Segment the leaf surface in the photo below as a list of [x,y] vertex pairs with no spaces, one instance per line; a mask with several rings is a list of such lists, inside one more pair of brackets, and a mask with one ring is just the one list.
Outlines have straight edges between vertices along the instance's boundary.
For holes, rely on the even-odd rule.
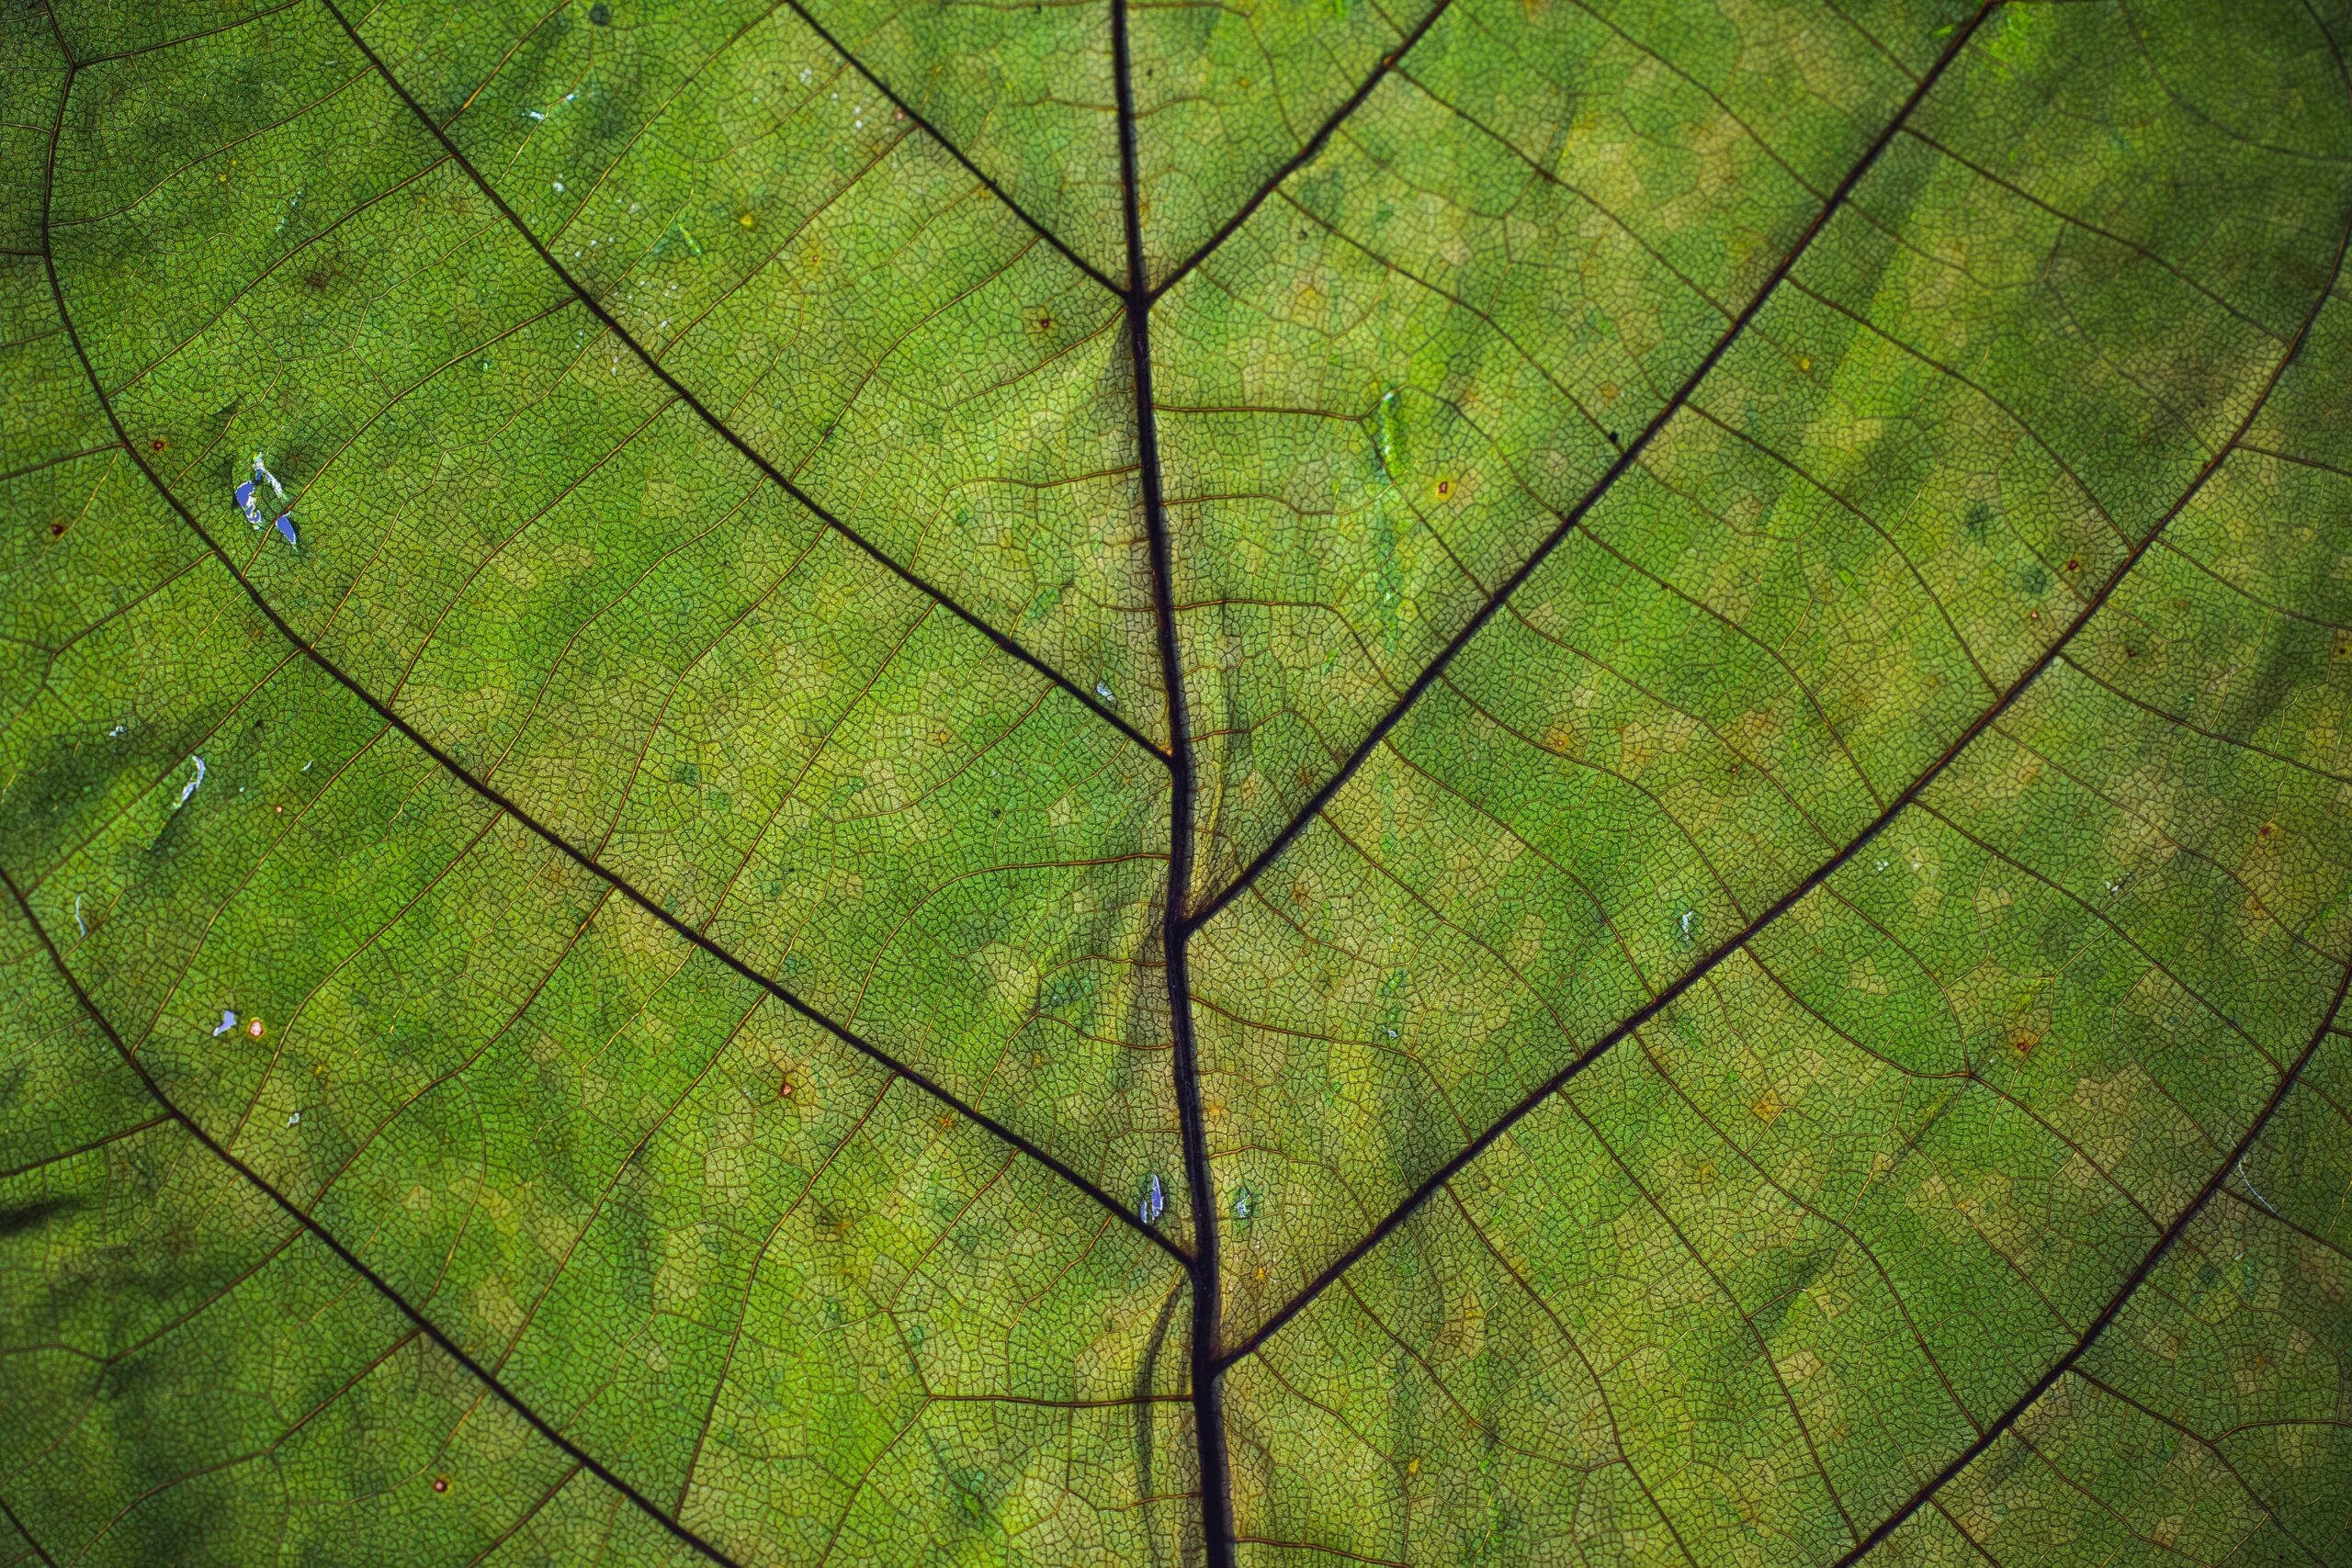
[[548,1562],[2332,1563],[2352,1554],[2346,968],[2352,954],[2352,304],[2351,17],[2296,3],[1686,7],[1538,0],[1141,6],[190,4],[20,7],[0,21],[1,424],[0,965],[0,1562]]

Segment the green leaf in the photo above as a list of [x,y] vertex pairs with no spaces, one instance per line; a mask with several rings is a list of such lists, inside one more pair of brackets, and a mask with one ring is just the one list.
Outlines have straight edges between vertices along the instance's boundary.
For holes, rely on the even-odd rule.
[[2331,1563],[2352,1559],[2352,17],[2333,6],[1552,1],[1018,6],[54,3],[0,15],[0,1562],[1857,1564]]

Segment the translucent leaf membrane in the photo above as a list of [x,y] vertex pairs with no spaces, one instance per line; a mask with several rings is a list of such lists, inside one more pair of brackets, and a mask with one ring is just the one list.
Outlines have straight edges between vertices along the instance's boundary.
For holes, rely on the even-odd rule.
[[[2340,1033],[2352,922],[2346,799],[2345,476],[2327,465],[2347,432],[2339,398],[2352,302],[2334,296],[2249,432],[2041,675],[1855,854],[1511,1125],[1227,1376],[1240,1535],[1401,1561],[1433,1539],[1531,1562],[1596,1550],[1705,1562],[1849,1561],[1868,1541],[1870,1562],[2327,1562],[2343,1548]],[[1268,1231],[1290,1214],[1266,1177]]]
[[[155,236],[145,202],[57,232],[60,285],[102,381],[142,336],[175,345],[109,389],[135,446],[278,616],[454,761],[678,922],[974,1101],[987,1103],[1123,1195],[1176,1165],[1163,1009],[1150,982],[1156,878],[1166,847],[1159,765],[809,513],[718,436],[585,310],[356,56],[331,17],[305,9],[299,38],[349,70],[335,102],[191,163],[185,138],[169,149],[204,223],[257,249],[249,279],[221,263],[180,292],[154,275],[194,239]],[[275,936],[220,961],[254,1008],[297,1009],[326,974],[316,935],[350,888],[366,829],[306,817],[345,763],[380,812],[423,811],[350,738],[341,758],[277,739],[328,686],[306,671],[255,705],[252,691],[296,654],[117,454],[101,493],[107,552],[141,538],[164,566],[136,586],[116,558],[48,554],[34,605],[82,604],[95,578],[132,603],[49,639],[37,719],[7,738],[26,812],[62,813],[42,852],[72,855],[85,835],[127,831],[111,815],[210,757],[201,799],[247,819],[183,896],[244,902]],[[329,184],[307,135],[330,139],[365,105],[380,123],[348,152],[358,182],[394,147],[423,160],[421,171],[367,197]],[[256,230],[237,181],[277,177],[281,162],[320,231],[300,242]],[[299,27],[292,16],[90,69],[76,84],[96,95],[112,72],[165,73],[187,50],[277,47],[254,29]],[[299,543],[241,518],[232,491],[247,481],[294,518]],[[154,884],[136,860],[74,889],[94,904]],[[459,854],[491,807],[470,800],[429,854]],[[164,325],[152,304],[211,290],[203,313]],[[396,884],[371,874],[365,919],[390,919]],[[149,177],[110,156],[102,166],[130,190]],[[276,850],[281,827],[313,848],[291,863]],[[46,874],[21,845],[16,869]]]
[[[2171,514],[2262,400],[2338,259],[2351,188],[2342,164],[2245,147],[2118,58],[2113,11],[1996,12],[1979,51],[1963,56],[1648,450],[1453,662],[1292,846],[1199,932],[1192,957],[1220,1189],[1250,1188],[1261,1218],[1226,1250],[1234,1331],[1247,1333],[1523,1097],[1760,922],[1769,962],[1837,1019],[1901,1013],[1893,1050],[1921,1071],[1962,1072],[1970,1033],[1942,993],[1969,964],[1890,922],[1933,916],[1942,942],[2028,904],[1998,1001],[2026,1033],[2044,1028],[2051,960],[2092,929],[2129,931],[2129,965],[2156,964],[2199,1002],[2181,1026],[2251,1074],[2292,1054],[2250,1001],[2320,983],[2343,848],[2334,786],[2293,793],[2306,774],[2174,728],[2165,708],[2115,694],[2110,667],[2139,674],[2146,637],[2202,606],[2211,638],[2176,681],[2259,715],[2250,668],[2289,692],[2308,667],[2269,649],[2276,627],[2181,558],[2261,459],[2243,453]],[[2131,240],[2195,182],[2221,211],[2210,228],[2277,245],[2271,266],[2212,278]],[[2013,146],[2061,141],[2052,161],[2111,159],[2096,215],[1986,175],[2006,157],[1992,126]],[[2289,503],[2253,512],[2283,560],[2317,520]],[[2062,125],[2085,115],[2140,128],[2136,152],[2063,138]],[[2136,365],[2095,329],[2129,306],[2158,349]],[[2241,862],[2258,848],[2279,879],[2244,911]],[[2329,321],[2293,377],[2325,377]],[[1779,920],[1767,916],[1832,867],[1826,887]],[[2208,842],[2221,809],[2258,840]],[[2160,896],[2191,898],[2197,916],[2144,913]],[[2342,83],[2309,114],[2347,118]],[[2306,724],[2341,694],[2320,685],[2299,714]]]
[[[1642,434],[1771,276],[1915,85],[1858,30],[1770,5],[1738,5],[1690,26],[1506,0],[1457,0],[1314,157],[1155,312],[1156,390],[1176,560],[1175,603],[1204,777],[1199,884],[1215,893],[1260,853],[1454,637]],[[1924,39],[1924,17],[1899,25]]]
[[499,1401],[322,1243],[162,1111],[73,997],[12,899],[0,911],[0,953],[13,1006],[1,1027],[10,1122],[0,1203],[0,1345],[16,1414],[0,1438],[17,1562],[254,1562],[263,1551],[426,1562],[514,1560],[586,1564],[617,1551],[644,1563],[698,1560]]
[[[2352,18],[2296,5],[1328,3],[1205,6],[76,4],[0,16],[0,1562],[1032,1563],[2327,1564],[2346,1557],[2352,945],[2352,296],[2341,276],[2352,200]],[[1172,889],[1173,765],[1197,781],[1193,886]]]
[[2104,1553],[2125,1559],[2293,1562],[2331,1562],[2352,1547],[2341,1501],[2352,1485],[2352,1456],[2343,1438],[2345,1294],[2352,1269],[2340,1197],[2352,1174],[2345,1089],[2352,1043],[2340,1030],[2327,1035],[2274,1119],[2215,1200],[2188,1227],[2106,1332],[2056,1385],[1888,1539],[1882,1556],[1890,1563],[2056,1562]]
[[[1101,383],[1127,373],[1116,303],[1045,244],[929,136],[855,93],[854,73],[789,12],[616,28],[582,26],[567,8],[543,21],[401,6],[355,16],[399,91],[322,7],[307,5],[87,69],[62,139],[52,234],[61,273],[99,374],[137,438],[167,442],[155,465],[200,513],[219,514],[257,450],[287,488],[319,571],[283,596],[288,616],[331,649],[370,644],[369,680],[397,681],[450,603],[496,585],[527,592],[550,552],[572,562],[594,523],[607,598],[649,573],[763,583],[806,546],[809,521],[710,427],[715,424],[865,540],[1146,727],[1160,722],[1141,551],[1119,523],[1136,465],[1130,424]],[[463,77],[463,91],[400,74],[419,58]],[[170,139],[145,140],[141,114],[179,114]]]

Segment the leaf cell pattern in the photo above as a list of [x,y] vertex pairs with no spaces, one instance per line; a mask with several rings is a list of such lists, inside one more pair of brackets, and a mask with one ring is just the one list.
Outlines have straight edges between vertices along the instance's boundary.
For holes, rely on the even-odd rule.
[[2352,1556],[2352,15],[2304,2],[1465,0],[1041,5],[24,0],[0,14],[0,1562],[918,1563],[2335,1564]]

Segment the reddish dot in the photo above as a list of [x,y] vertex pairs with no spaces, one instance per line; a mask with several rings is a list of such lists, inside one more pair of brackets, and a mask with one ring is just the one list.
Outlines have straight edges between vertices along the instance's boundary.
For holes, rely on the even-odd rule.
[[436,1494],[447,1493],[450,1484],[446,1476],[436,1476],[432,1483],[433,1489]]
[[2066,570],[2075,571],[2080,570],[2080,563],[2078,558],[2070,558],[2066,564]]
[[167,442],[163,438],[159,437],[152,440],[150,447],[151,452],[161,452],[166,449]]

